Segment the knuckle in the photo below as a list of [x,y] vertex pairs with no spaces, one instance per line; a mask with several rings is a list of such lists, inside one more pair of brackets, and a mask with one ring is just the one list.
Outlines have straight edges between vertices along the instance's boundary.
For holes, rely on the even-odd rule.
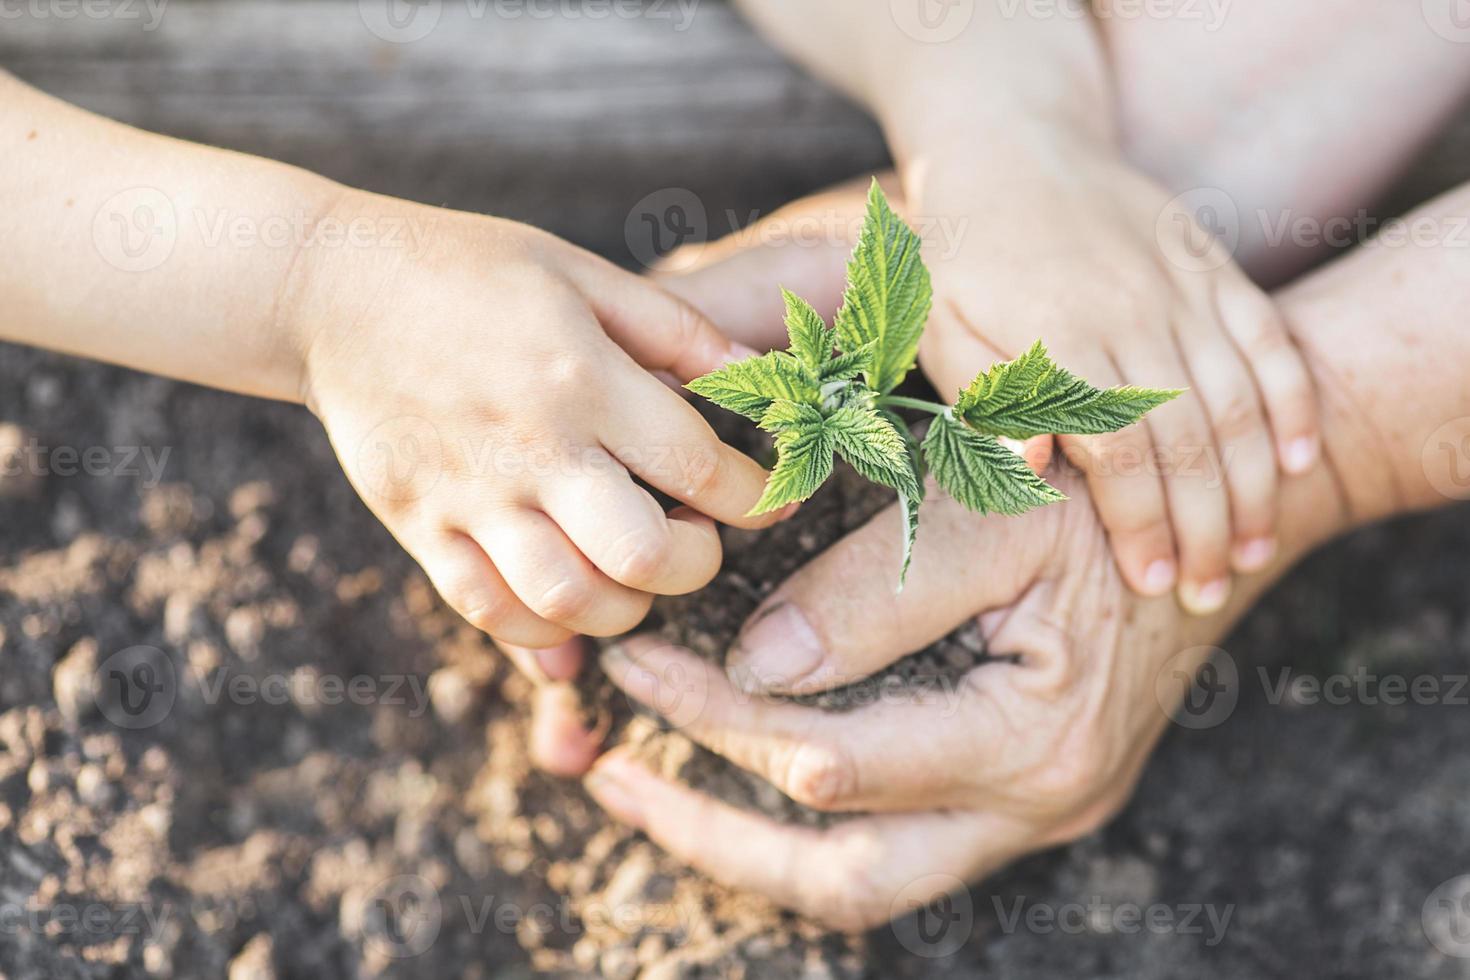
[[640,528],[623,536],[614,548],[613,579],[634,588],[656,581],[667,567],[673,556],[673,544],[671,535],[666,528],[655,530]]
[[701,445],[680,453],[681,477],[691,497],[702,498],[716,489],[719,484],[723,467],[723,454],[711,445]]
[[539,374],[538,386],[544,385],[544,390],[553,397],[584,399],[601,388],[593,368],[584,357],[554,357]]
[[555,623],[564,623],[581,619],[589,612],[596,601],[597,594],[589,581],[573,578],[559,581],[543,591],[533,607],[538,614]]
[[646,617],[652,606],[653,596],[649,594],[636,594],[630,601],[617,603],[617,609],[608,611],[605,623],[586,624],[584,632],[596,636],[616,636],[633,631]]
[[842,932],[861,932],[886,923],[890,918],[890,901],[881,891],[864,862],[844,861],[831,869],[823,879],[823,884],[809,900],[811,914],[833,929]]
[[1095,736],[1078,732],[1065,741],[1060,750],[1038,774],[1035,787],[1039,797],[1050,801],[1061,809],[1070,809],[1077,801],[1090,799],[1105,785],[1111,774],[1111,761]]
[[493,635],[500,631],[511,618],[517,607],[516,601],[506,593],[497,590],[457,594],[446,598],[450,605],[471,625],[482,632]]
[[1259,431],[1263,426],[1263,419],[1255,400],[1243,394],[1237,394],[1230,399],[1219,412],[1215,422],[1216,432],[1222,441],[1234,441]]
[[835,809],[854,798],[856,789],[856,770],[849,753],[840,746],[830,746],[804,742],[792,751],[785,766],[783,785],[788,795],[799,804],[820,811]]

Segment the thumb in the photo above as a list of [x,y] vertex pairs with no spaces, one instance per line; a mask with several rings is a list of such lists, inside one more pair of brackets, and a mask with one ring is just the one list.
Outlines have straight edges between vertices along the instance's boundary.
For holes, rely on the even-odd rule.
[[[694,251],[672,253],[662,269],[653,273],[656,281],[709,316],[732,338],[760,350],[786,347],[787,337],[783,322],[785,306],[778,286],[783,286],[806,299],[829,321],[840,306],[845,286],[845,270],[866,210],[868,179],[850,181],[789,204],[745,228],[714,242],[683,247]],[[902,207],[901,195],[890,173],[881,177],[895,207]]]
[[754,355],[755,351],[723,334],[697,307],[652,282],[600,261],[589,270],[581,270],[576,276],[577,283],[607,335],[644,369],[669,373],[683,384],[734,361]]
[[901,594],[895,588],[902,548],[902,516],[897,506],[888,508],[793,575],[756,610],[733,645],[727,667],[733,682],[748,692],[809,693],[851,684],[938,640],[972,616],[1013,605],[1037,582],[1060,534],[1062,503],[1019,517],[979,517],[939,494],[924,506],[908,582]]

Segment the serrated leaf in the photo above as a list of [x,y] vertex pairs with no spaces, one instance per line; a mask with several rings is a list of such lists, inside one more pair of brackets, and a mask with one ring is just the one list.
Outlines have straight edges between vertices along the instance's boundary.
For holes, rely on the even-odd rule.
[[809,405],[782,399],[773,402],[763,415],[758,426],[767,431],[778,432],[788,428],[811,426],[822,426],[823,417],[818,409]]
[[804,375],[800,363],[788,352],[772,352],[733,363],[692,381],[685,387],[722,407],[759,422],[774,401],[781,400],[815,404],[818,398],[818,388]]
[[917,495],[918,491],[907,444],[893,424],[872,409],[856,406],[848,406],[839,409],[826,419],[825,428],[831,435],[835,449],[860,475],[873,482]]
[[961,421],[945,416],[937,416],[923,443],[925,458],[939,485],[959,503],[975,513],[1016,516],[1043,505],[1067,499],[1063,494],[1036,475],[1021,456],[1000,444],[995,437],[979,433]]
[[808,499],[818,489],[831,473],[834,463],[834,445],[831,435],[823,424],[783,430],[777,435],[775,441],[778,454],[777,462],[768,479],[764,492],[749,516],[755,516],[773,511],[792,503]]
[[840,348],[853,352],[868,343],[876,343],[871,363],[864,372],[868,385],[884,394],[897,386],[914,366],[918,345],[933,300],[929,273],[921,260],[921,240],[892,210],[875,179],[870,190],[865,222],[848,268],[848,284],[835,322]]
[[790,291],[782,288],[786,309],[785,323],[790,341],[790,351],[814,378],[822,378],[823,368],[832,358],[836,335],[834,329],[828,327],[818,312],[808,303]]
[[898,488],[899,503],[904,515],[902,556],[899,580],[897,591],[902,592],[911,563],[917,534],[920,508],[925,496],[925,466],[920,445],[902,418],[889,410],[879,410],[879,414],[895,426],[905,443],[914,480],[911,488]]
[[868,370],[874,353],[877,348],[876,342],[871,342],[853,351],[836,355],[824,365],[821,371],[821,380],[825,383],[849,380]]
[[1099,389],[1053,362],[1039,340],[1029,351],[1013,361],[997,364],[977,377],[960,395],[954,411],[981,433],[1018,439],[1051,434],[1097,434],[1117,431],[1138,421],[1149,411],[1183,393],[1175,389],[1150,389],[1131,386]]

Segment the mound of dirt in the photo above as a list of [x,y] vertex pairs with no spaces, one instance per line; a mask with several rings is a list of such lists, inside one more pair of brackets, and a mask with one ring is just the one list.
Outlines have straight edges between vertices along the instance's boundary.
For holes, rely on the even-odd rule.
[[[862,936],[840,936],[685,870],[640,836],[608,822],[577,785],[533,772],[525,759],[530,686],[438,601],[424,577],[353,496],[317,424],[302,412],[9,348],[0,355],[0,445],[95,452],[90,470],[49,463],[0,482],[0,966],[6,980],[124,977],[832,977],[1375,975],[1456,976],[1457,961],[1426,941],[1421,910],[1438,884],[1470,869],[1470,845],[1461,833],[1470,769],[1462,760],[1470,716],[1452,707],[1283,705],[1249,684],[1236,715],[1216,730],[1170,734],[1127,813],[1100,836],[1021,864],[946,909],[953,951],[934,959],[912,920]],[[1470,662],[1470,590],[1464,572],[1470,528],[1459,511],[1373,530],[1333,548],[1291,579],[1227,643],[1246,671],[1285,658],[1300,673],[1356,669],[1452,675]],[[665,635],[716,658],[745,614],[794,564],[885,504],[887,496],[842,479],[769,537],[729,534],[730,566],[708,593],[659,605]],[[690,783],[790,819],[813,819],[765,785],[716,762],[612,698],[622,738],[639,740]],[[973,633],[962,633],[902,666],[904,684],[959,675],[984,658]],[[1109,911],[1133,905],[1184,914],[1231,910],[1224,930],[1127,931]]]

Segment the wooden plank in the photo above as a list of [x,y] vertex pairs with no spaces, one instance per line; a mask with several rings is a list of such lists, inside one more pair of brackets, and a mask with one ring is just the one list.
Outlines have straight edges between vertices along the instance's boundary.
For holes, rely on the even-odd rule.
[[691,10],[671,0],[646,4],[646,17],[506,16],[484,2],[444,2],[434,30],[413,43],[390,43],[368,29],[355,0],[170,0],[154,31],[143,20],[21,19],[0,24],[0,63],[22,78],[70,101],[143,127],[285,160],[379,192],[529,220],[617,258],[628,259],[623,227],[635,202],[662,187],[688,187],[707,204],[714,234],[726,231],[724,213],[770,208],[800,193],[885,164],[881,137],[861,111],[794,69],[755,36],[726,5],[700,1]]
[[[125,0],[131,17],[29,16],[0,20],[0,65],[65,99],[147,128],[282,159],[376,191],[529,221],[628,263],[626,226],[639,200],[663,188],[692,190],[706,206],[708,234],[718,234],[805,191],[885,165],[881,135],[858,109],[796,70],[755,36],[725,3],[704,0],[425,0],[436,17],[427,35],[397,44],[373,33],[387,0]],[[1390,214],[1470,177],[1470,113],[1464,113],[1389,197]]]

